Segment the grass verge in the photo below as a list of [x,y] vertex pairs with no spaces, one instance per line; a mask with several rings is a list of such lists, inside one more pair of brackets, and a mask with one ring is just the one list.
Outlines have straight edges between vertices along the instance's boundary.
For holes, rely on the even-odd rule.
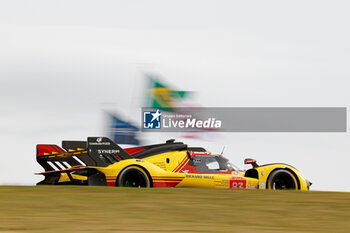
[[74,186],[0,186],[0,232],[128,232],[350,232],[350,193],[322,192],[275,191],[257,190],[233,190],[174,188],[154,189],[121,188]]

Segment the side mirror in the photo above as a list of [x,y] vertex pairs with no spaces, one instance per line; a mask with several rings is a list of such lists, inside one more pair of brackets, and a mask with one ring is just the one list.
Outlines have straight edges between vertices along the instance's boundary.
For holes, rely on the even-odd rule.
[[255,159],[250,158],[246,158],[244,161],[244,164],[252,164],[253,168],[258,167],[258,164],[257,164]]

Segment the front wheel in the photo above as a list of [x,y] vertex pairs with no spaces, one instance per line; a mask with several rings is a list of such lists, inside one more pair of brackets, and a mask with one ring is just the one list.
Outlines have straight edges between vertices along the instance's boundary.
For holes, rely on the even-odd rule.
[[270,175],[268,182],[268,186],[270,189],[277,190],[281,190],[285,189],[290,190],[296,190],[297,188],[297,181],[295,177],[292,173],[287,170],[274,170]]
[[117,181],[117,185],[119,186],[126,187],[150,187],[150,181],[148,176],[145,171],[141,168],[136,166],[131,166],[126,168],[121,172]]

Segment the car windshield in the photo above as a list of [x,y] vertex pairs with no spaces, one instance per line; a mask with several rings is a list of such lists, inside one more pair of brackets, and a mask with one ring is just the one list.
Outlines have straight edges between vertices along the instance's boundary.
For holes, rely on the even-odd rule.
[[220,170],[235,171],[239,171],[241,170],[227,159],[221,156],[216,157],[218,158],[220,165]]

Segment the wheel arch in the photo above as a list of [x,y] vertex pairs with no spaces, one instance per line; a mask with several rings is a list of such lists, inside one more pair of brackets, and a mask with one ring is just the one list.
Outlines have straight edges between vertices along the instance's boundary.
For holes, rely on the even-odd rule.
[[127,166],[122,169],[119,173],[117,177],[115,182],[115,186],[118,186],[118,181],[120,177],[120,175],[123,171],[129,167],[138,167],[144,171],[147,175],[150,181],[150,185],[151,189],[153,186],[153,181],[151,176],[148,170],[142,166],[137,164],[131,164]]
[[277,170],[286,170],[292,173],[292,174],[295,178],[297,182],[297,186],[299,191],[301,187],[299,178],[297,174],[291,169],[287,167],[279,167],[277,168],[276,168],[272,170],[271,171],[268,176],[266,180],[266,185],[267,189],[270,189],[269,184],[269,180],[272,173]]

